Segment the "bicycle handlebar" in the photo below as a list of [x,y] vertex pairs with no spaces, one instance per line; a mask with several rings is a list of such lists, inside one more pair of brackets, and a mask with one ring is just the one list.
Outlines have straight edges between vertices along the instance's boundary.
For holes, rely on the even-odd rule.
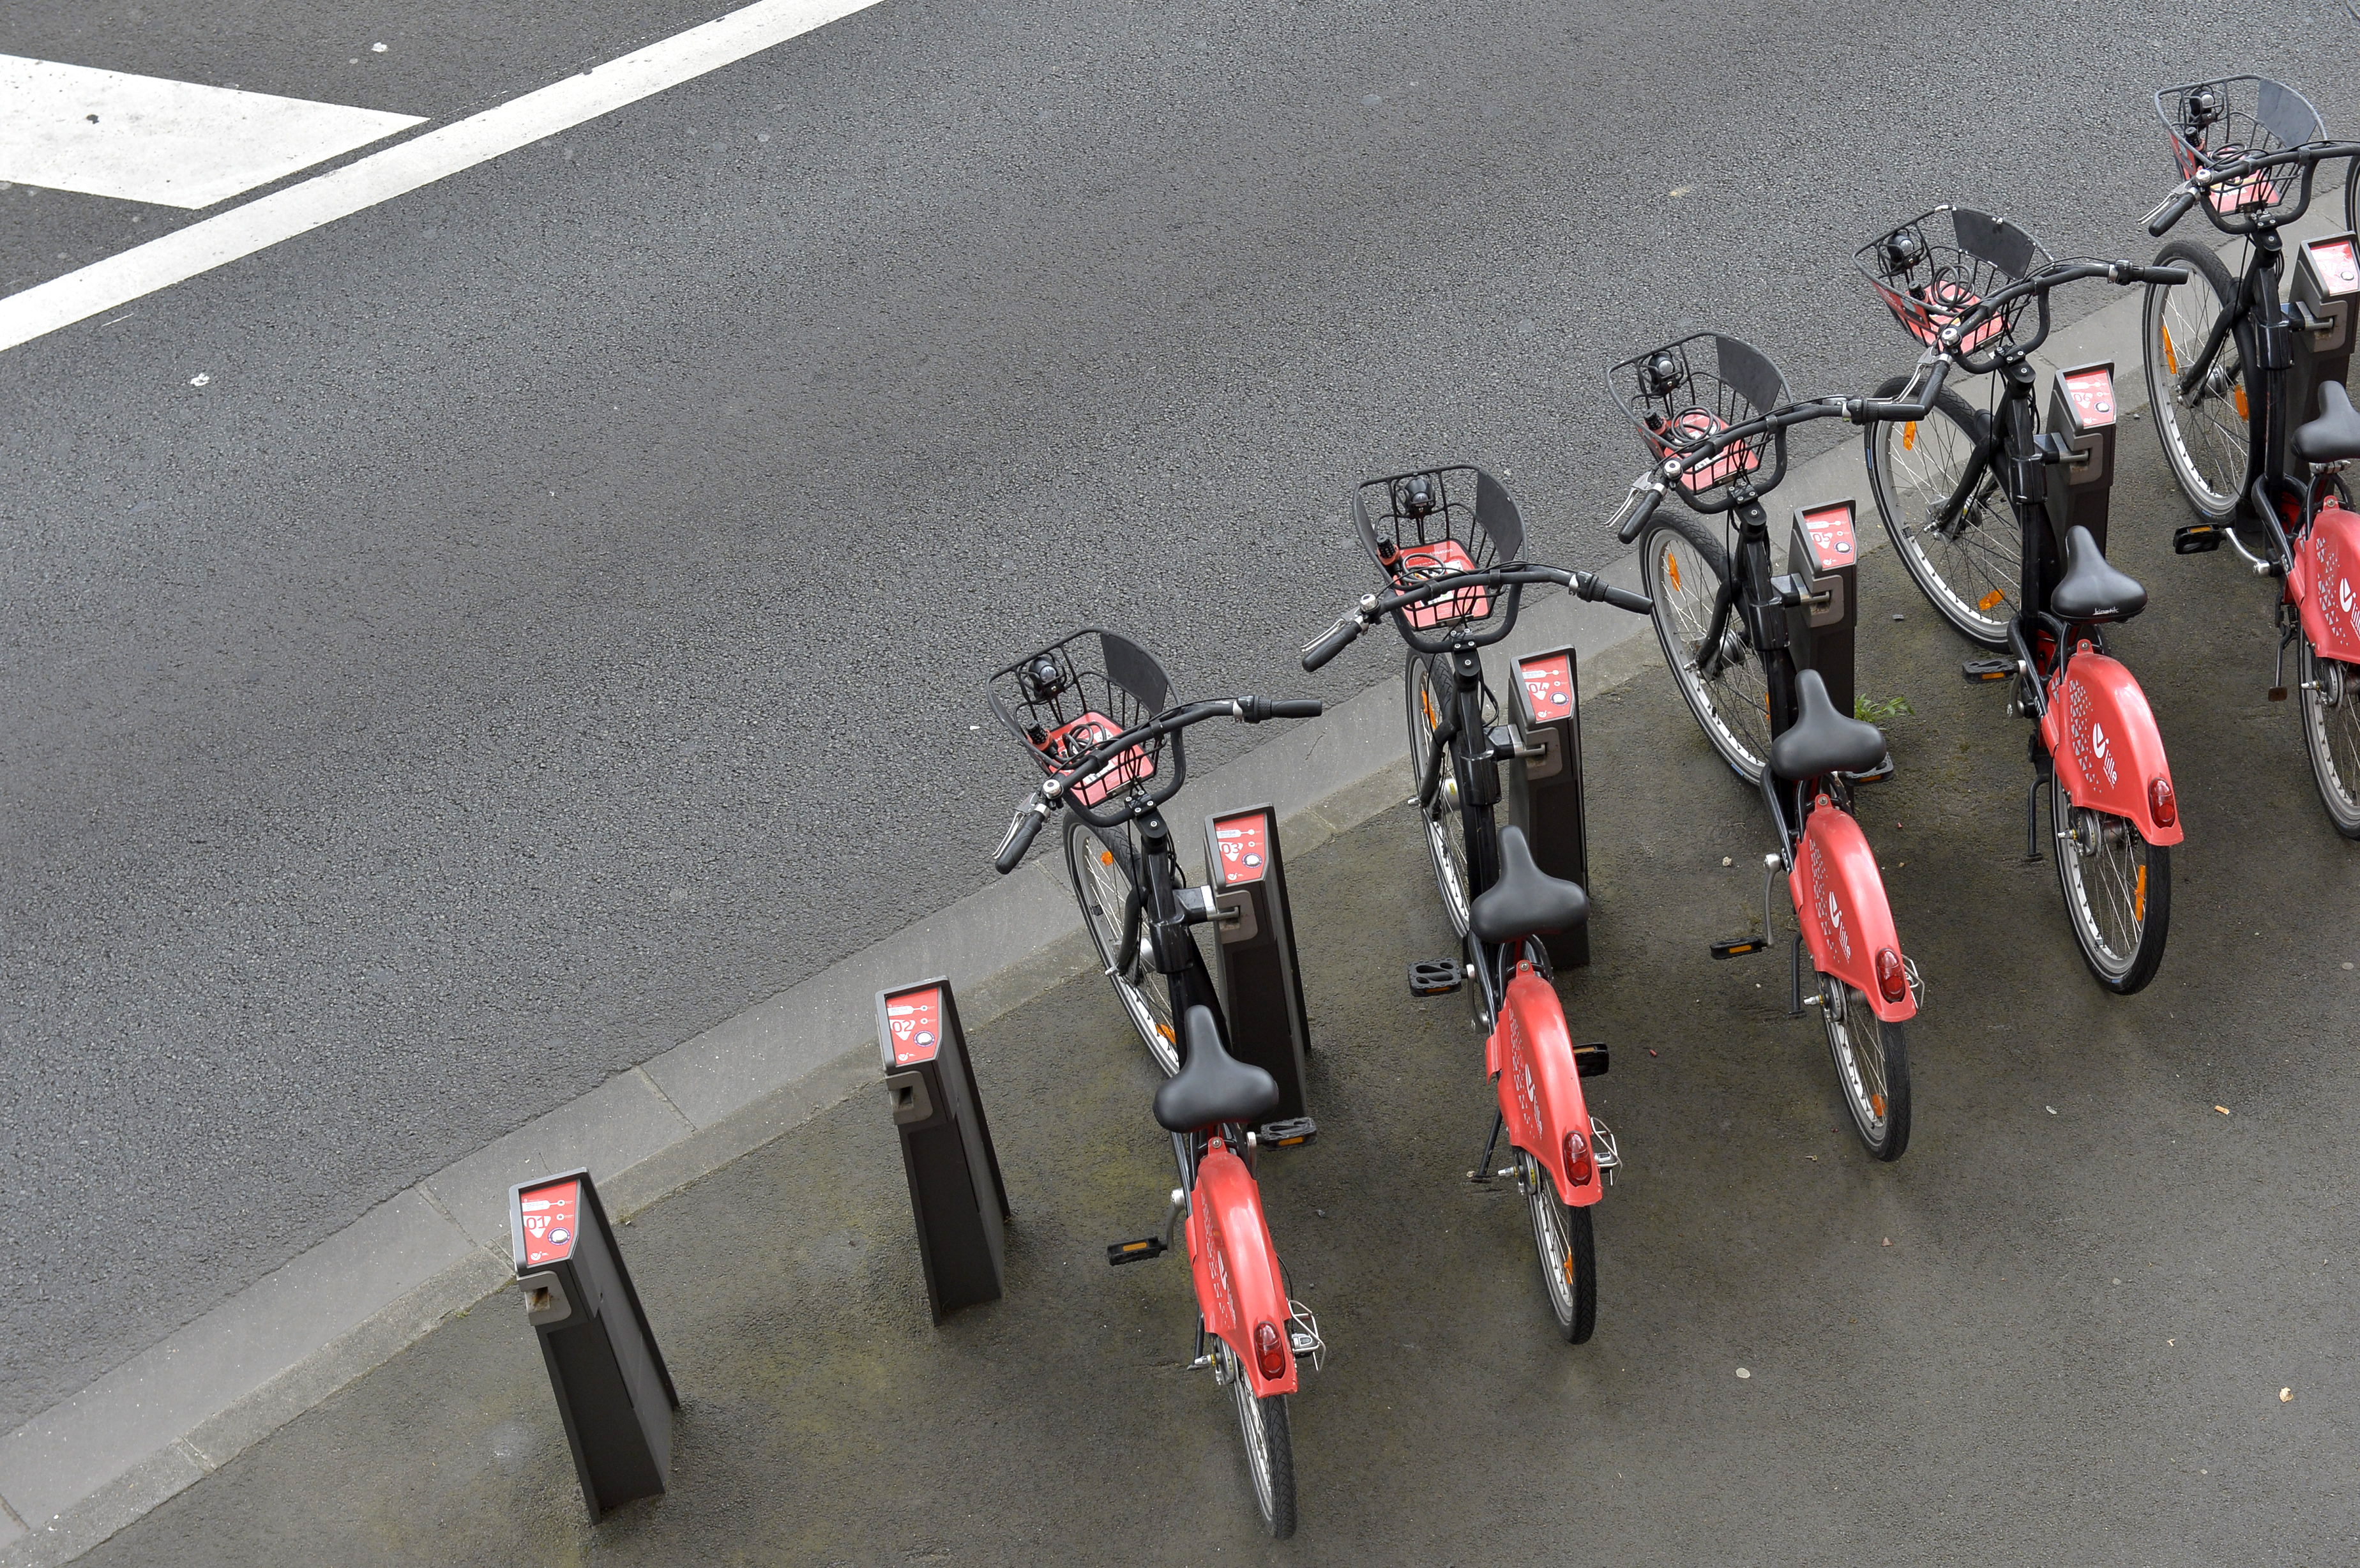
[[1047,817],[1060,806],[1074,783],[1093,774],[1127,750],[1208,719],[1229,716],[1252,724],[1276,718],[1310,718],[1324,713],[1324,702],[1315,699],[1276,699],[1245,696],[1192,703],[1170,709],[1143,724],[1099,743],[1042,781],[1019,804],[994,856],[995,868],[1004,876],[1019,864]]
[[[2203,169],[2182,183],[2148,214],[2146,221],[2149,234],[2158,238],[2180,220],[2206,191],[2245,181],[2265,169],[2300,165],[2302,170],[2302,186],[2296,207],[2269,220],[2271,227],[2282,227],[2300,219],[2309,207],[2312,177],[2318,163],[2336,158],[2360,157],[2360,142],[2318,142],[2245,157],[2218,167]],[[2252,234],[2261,227],[2263,213],[2227,213],[2208,206],[2208,216],[2223,233]]]
[[1443,575],[1391,595],[1369,594],[1302,650],[1301,662],[1306,672],[1317,670],[1360,636],[1381,616],[1416,603],[1444,595],[1507,585],[1552,583],[1567,587],[1585,601],[1602,602],[1633,614],[1651,615],[1654,605],[1651,598],[1610,585],[1590,572],[1540,566],[1513,565]]

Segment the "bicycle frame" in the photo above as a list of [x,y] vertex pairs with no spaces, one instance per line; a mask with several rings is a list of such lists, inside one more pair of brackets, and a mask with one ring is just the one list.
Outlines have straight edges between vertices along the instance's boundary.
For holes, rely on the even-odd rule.
[[[2049,511],[2046,471],[2053,460],[2041,447],[2035,417],[2036,373],[2022,351],[2009,351],[1997,369],[2004,390],[1999,407],[1979,421],[1976,443],[1943,514],[1960,516],[1988,476],[1997,478],[2019,526],[2022,549],[2021,612],[2010,627],[2022,711],[2038,721],[2037,783],[2053,768],[2071,804],[2129,819],[2150,844],[2169,847],[2185,837],[2177,821],[2159,822],[2151,792],[2157,779],[2169,788],[2169,773],[2161,735],[2139,685],[2127,669],[2107,654],[2096,626],[2070,626],[2049,612],[2051,593],[2063,571],[2063,550]],[[2027,843],[2038,843],[2028,807]]]
[[[1599,1171],[1619,1163],[1611,1145],[1599,1149],[1562,1005],[1549,982],[1541,943],[1529,938],[1513,944],[1488,944],[1470,928],[1462,939],[1469,967],[1476,977],[1480,1023],[1486,1028],[1485,1072],[1494,1083],[1501,1118],[1513,1148],[1524,1149],[1546,1170],[1566,1204],[1588,1207],[1603,1196]],[[1482,722],[1483,681],[1480,655],[1469,648],[1448,653],[1454,684],[1451,719],[1437,729],[1420,805],[1428,805],[1444,775],[1438,764],[1448,751],[1467,857],[1470,902],[1494,884],[1500,872],[1493,810],[1501,800],[1500,747]]]

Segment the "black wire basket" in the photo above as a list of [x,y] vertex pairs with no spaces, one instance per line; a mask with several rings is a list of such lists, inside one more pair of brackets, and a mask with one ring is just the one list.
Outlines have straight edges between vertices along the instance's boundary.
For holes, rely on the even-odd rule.
[[[1904,329],[1930,346],[1983,300],[2055,261],[2045,246],[2017,224],[1972,209],[1944,204],[1870,242],[1855,253],[1856,263]],[[2010,301],[1972,328],[1954,346],[1970,369],[1987,370],[2036,297],[2028,294]]]
[[[2242,75],[2161,89],[2155,94],[2155,104],[2171,139],[2175,161],[2182,179],[2256,155],[2289,149],[2323,137],[2324,125],[2314,107],[2296,90],[2267,78]],[[2208,192],[2214,211],[2222,214],[2263,215],[2298,201],[2303,182],[2300,169],[2289,167],[2260,170]]]
[[[1450,465],[1365,481],[1355,491],[1353,516],[1366,550],[1393,592],[1403,591],[1442,577],[1521,562],[1524,535],[1516,504],[1494,476],[1470,465]],[[1447,640],[1453,633],[1489,631],[1508,610],[1509,595],[1496,590],[1475,588],[1437,597],[1395,612],[1397,622],[1413,639]]]
[[[1171,684],[1161,661],[1129,639],[1103,628],[1087,627],[994,671],[987,691],[993,711],[1045,774],[1061,772],[1092,747],[1146,722],[1169,707]],[[1138,796],[1153,804],[1169,798],[1179,787],[1185,764],[1180,735],[1175,733],[1126,750],[1073,786],[1065,796],[1067,806],[1094,826],[1112,827],[1136,814]]]
[[[1658,458],[1687,457],[1708,438],[1770,412],[1788,401],[1785,378],[1772,361],[1742,340],[1704,332],[1614,365],[1605,376],[1612,397],[1638,429]],[[1776,434],[1766,431],[1747,437],[1679,474],[1677,485],[1686,498],[1700,502],[1758,471]]]

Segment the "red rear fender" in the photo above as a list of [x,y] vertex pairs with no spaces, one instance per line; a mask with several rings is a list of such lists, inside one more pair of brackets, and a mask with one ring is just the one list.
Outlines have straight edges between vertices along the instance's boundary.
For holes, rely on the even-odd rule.
[[2288,596],[2299,606],[2304,633],[2315,648],[2327,657],[2347,661],[2360,661],[2360,516],[2332,503],[2320,511],[2296,554],[2288,579]]
[[2040,730],[2067,797],[2075,805],[2128,819],[2148,843],[2161,846],[2178,844],[2184,838],[2164,747],[2153,713],[2136,679],[2121,662],[2085,648],[2076,651],[2051,682]]
[[[1602,1179],[1590,1146],[1594,1136],[1561,1005],[1551,985],[1524,962],[1511,979],[1487,1055],[1497,1065],[1496,1092],[1512,1145],[1529,1152],[1548,1171],[1566,1203],[1578,1206],[1594,1204],[1602,1196]],[[1569,1152],[1568,1134],[1580,1140]]]
[[[1879,1018],[1896,1023],[1915,1016],[1915,996],[1907,985],[1899,942],[1874,855],[1855,818],[1822,796],[1812,803],[1790,877],[1790,891],[1814,968],[1860,989]],[[1885,993],[1897,984],[1898,998]]]
[[[1295,1392],[1298,1382],[1289,1335],[1291,1311],[1254,1180],[1242,1160],[1216,1139],[1199,1163],[1185,1232],[1197,1301],[1208,1330],[1229,1345],[1260,1396]],[[1265,1377],[1260,1367],[1256,1340],[1264,1323],[1276,1333],[1284,1371],[1277,1377]]]

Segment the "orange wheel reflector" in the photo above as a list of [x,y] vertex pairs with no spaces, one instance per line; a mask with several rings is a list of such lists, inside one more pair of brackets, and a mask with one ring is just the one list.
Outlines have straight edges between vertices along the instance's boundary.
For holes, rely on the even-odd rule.
[[1175,1042],[1175,1031],[1168,1026],[1159,1022],[1156,1026],[1158,1033],[1167,1044]]
[[2005,590],[1994,589],[1978,601],[1978,609],[1987,612],[2005,600]]
[[1918,421],[1905,422],[1903,429],[1902,444],[1904,452],[1914,451],[1918,430]]
[[2173,345],[2168,325],[2159,323],[2163,352],[2169,372],[2176,376],[2179,373],[2176,352]]
[[1102,847],[1099,853],[1099,857],[1103,866],[1111,866],[1114,862],[1114,858],[1110,851]]
[[2135,919],[2143,922],[2147,876],[2147,867],[2142,865],[2136,868],[2135,883],[2134,909]]
[[2241,382],[2234,388],[2233,400],[2238,415],[2241,419],[2250,419],[2245,390]]
[[1420,700],[1426,724],[1429,730],[1438,727],[1438,716],[1435,708],[1430,689],[1421,690]]
[[1873,1113],[1880,1118],[1885,1116],[1887,1101],[1883,1094],[1873,1094],[1870,1097]]
[[1680,579],[1676,552],[1667,551],[1665,558],[1667,575],[1671,586],[1676,592],[1681,590]]

